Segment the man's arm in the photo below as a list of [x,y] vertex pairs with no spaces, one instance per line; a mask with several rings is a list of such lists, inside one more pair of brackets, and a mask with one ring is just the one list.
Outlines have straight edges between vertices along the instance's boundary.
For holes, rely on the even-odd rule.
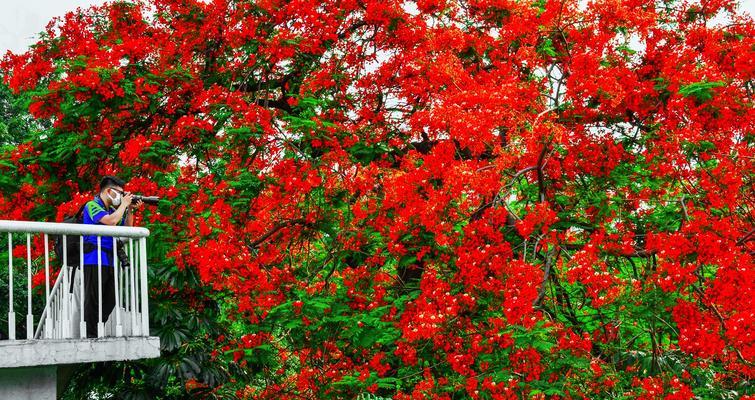
[[131,204],[132,198],[133,197],[130,193],[124,195],[122,200],[116,211],[111,214],[102,217],[99,222],[105,225],[116,226],[122,219],[124,214],[128,208]]
[[127,211],[124,223],[125,226],[133,226],[134,218],[134,214],[140,209],[143,204],[144,203],[140,200],[132,204],[132,205]]

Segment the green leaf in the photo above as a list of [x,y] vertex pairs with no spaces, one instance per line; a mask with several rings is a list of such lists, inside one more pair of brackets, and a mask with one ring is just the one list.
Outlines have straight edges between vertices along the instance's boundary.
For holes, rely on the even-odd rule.
[[714,93],[712,89],[725,86],[724,81],[706,82],[704,81],[681,86],[678,93],[684,97],[693,97],[702,102],[708,101],[714,97]]

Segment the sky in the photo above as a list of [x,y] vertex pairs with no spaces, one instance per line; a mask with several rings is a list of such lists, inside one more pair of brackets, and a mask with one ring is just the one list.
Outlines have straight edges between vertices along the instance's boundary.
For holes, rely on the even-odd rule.
[[[67,11],[74,10],[78,7],[85,7],[95,4],[103,4],[105,0],[0,0],[0,56],[8,50],[15,52],[21,52],[34,42],[35,37],[53,17],[64,15]],[[755,16],[755,0],[740,0],[741,7],[752,16]]]
[[63,15],[67,12],[74,10],[78,7],[86,7],[96,4],[103,4],[105,0],[0,0],[0,56],[8,50],[19,53],[35,42],[35,38],[39,32],[43,31],[48,22],[54,17]]

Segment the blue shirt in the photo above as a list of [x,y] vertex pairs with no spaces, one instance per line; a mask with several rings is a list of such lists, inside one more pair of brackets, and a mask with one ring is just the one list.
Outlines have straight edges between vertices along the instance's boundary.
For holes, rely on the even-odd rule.
[[[92,200],[86,203],[82,216],[84,224],[90,224],[94,225],[99,224],[102,218],[117,211],[114,207],[107,208],[99,195]],[[97,236],[89,235],[83,236],[84,244],[84,266],[98,266],[98,259]],[[113,237],[102,236],[100,245],[101,257],[101,262],[103,267],[112,267],[114,259],[113,254]],[[125,214],[117,224],[122,227],[125,223]]]

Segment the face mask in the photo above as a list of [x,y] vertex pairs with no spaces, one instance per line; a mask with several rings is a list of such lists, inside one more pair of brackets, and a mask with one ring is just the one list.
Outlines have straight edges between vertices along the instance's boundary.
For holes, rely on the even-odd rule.
[[112,197],[108,192],[108,196],[111,200],[113,205],[117,207],[121,204],[121,194],[119,193],[117,193],[116,197]]

